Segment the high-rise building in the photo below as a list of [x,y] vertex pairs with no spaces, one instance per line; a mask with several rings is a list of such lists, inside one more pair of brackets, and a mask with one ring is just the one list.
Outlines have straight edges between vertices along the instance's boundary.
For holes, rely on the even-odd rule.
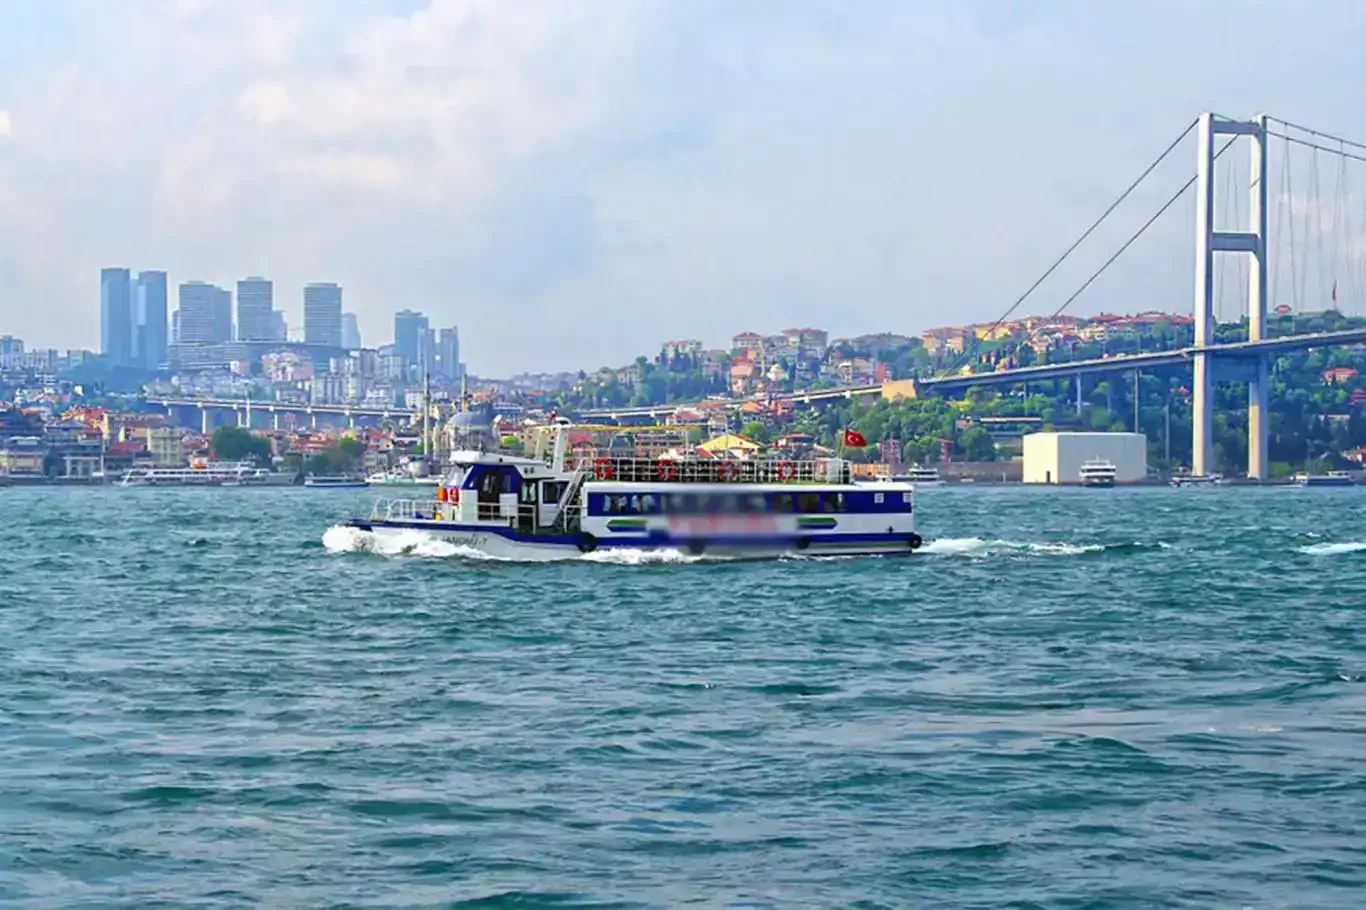
[[271,340],[281,342],[288,341],[288,330],[285,318],[284,312],[280,310],[274,310],[272,313],[272,333]]
[[429,330],[429,322],[426,316],[413,310],[405,309],[397,312],[394,318],[394,340],[395,354],[403,358],[410,366],[422,362],[426,340]]
[[440,330],[439,341],[437,345],[436,370],[439,374],[450,380],[456,380],[460,379],[459,360],[459,339],[458,326]]
[[342,347],[350,351],[361,350],[362,344],[356,313],[343,312],[342,317]]
[[273,284],[270,280],[258,277],[248,277],[237,282],[237,341],[269,341],[274,340]]
[[138,365],[147,370],[156,370],[167,361],[168,301],[167,273],[163,271],[143,271],[138,274],[133,289],[133,333],[135,358]]
[[341,348],[342,344],[342,288],[334,283],[312,283],[304,287],[304,339],[306,343]]
[[191,281],[179,285],[179,307],[177,313],[177,343],[184,344],[217,343],[232,341],[232,294],[225,289],[200,281]]
[[130,270],[126,268],[106,268],[101,270],[101,351],[113,366],[131,366],[133,350],[133,319]]

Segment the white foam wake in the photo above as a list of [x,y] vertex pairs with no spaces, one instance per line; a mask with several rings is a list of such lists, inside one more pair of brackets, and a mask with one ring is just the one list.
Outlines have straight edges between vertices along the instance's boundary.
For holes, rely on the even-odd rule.
[[1063,556],[1072,556],[1105,551],[1106,547],[1101,544],[1088,544],[1082,545],[1057,542],[1036,543],[1001,540],[987,540],[977,537],[963,538],[941,538],[929,541],[919,552],[926,554],[937,555],[985,557],[1004,554],[1029,554]]
[[330,553],[368,552],[391,557],[405,556],[423,558],[460,558],[480,560],[500,560],[498,557],[467,545],[455,544],[420,530],[412,529],[389,535],[376,535],[371,532],[349,526],[331,526],[324,534],[322,540],[325,549]]
[[1296,549],[1301,553],[1316,556],[1326,556],[1341,555],[1358,552],[1366,551],[1366,542],[1339,542],[1337,543],[1324,543],[1302,546]]
[[587,562],[632,566],[656,564],[687,564],[707,560],[706,556],[688,554],[675,549],[610,548],[580,555],[580,559]]

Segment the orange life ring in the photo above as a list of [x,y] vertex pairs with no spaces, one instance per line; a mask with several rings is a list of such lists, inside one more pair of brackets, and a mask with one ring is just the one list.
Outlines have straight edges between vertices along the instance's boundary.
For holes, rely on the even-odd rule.
[[437,501],[443,503],[448,501],[448,492],[446,487],[442,486],[438,486],[436,496]]
[[607,458],[600,458],[595,461],[594,472],[595,478],[599,480],[607,480],[612,478],[614,474],[614,467],[612,461]]
[[719,468],[719,476],[722,481],[734,481],[738,479],[740,471],[739,465],[732,461],[724,461]]
[[796,475],[796,469],[794,464],[789,461],[783,461],[778,465],[777,474],[780,481],[791,481]]
[[678,468],[676,464],[667,460],[660,460],[657,464],[656,471],[657,479],[661,481],[667,482],[676,480],[678,476]]

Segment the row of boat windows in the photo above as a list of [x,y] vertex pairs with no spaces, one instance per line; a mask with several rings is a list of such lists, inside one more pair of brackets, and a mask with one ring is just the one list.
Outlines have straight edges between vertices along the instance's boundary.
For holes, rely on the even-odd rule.
[[808,514],[883,511],[910,511],[910,496],[901,494],[821,492],[783,493],[764,494],[594,494],[589,497],[589,515],[710,514]]

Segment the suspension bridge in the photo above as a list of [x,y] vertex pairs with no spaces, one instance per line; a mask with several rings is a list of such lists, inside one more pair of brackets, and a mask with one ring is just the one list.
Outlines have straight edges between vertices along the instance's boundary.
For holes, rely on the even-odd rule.
[[[1357,316],[1366,315],[1366,210],[1354,226],[1352,211],[1362,203],[1351,193],[1348,163],[1366,161],[1366,144],[1264,114],[1244,121],[1207,112],[1192,121],[1026,290],[988,327],[987,336],[1006,324],[1115,214],[1194,135],[1196,166],[1193,173],[1020,343],[1028,344],[1054,324],[1181,200],[1192,201],[1194,266],[1193,343],[1176,349],[977,371],[979,348],[973,343],[940,373],[913,380],[915,393],[960,393],[978,387],[1019,386],[1034,381],[1076,379],[1079,407],[1082,375],[1135,373],[1151,369],[1181,367],[1192,370],[1192,473],[1213,473],[1212,440],[1214,385],[1220,381],[1248,384],[1248,477],[1261,480],[1268,476],[1269,369],[1272,357],[1287,351],[1366,343],[1366,328],[1331,331],[1296,331],[1296,322],[1311,313],[1330,311]],[[898,382],[772,395],[771,400],[806,404],[887,393]],[[606,408],[584,411],[584,418],[662,417],[682,406],[676,404],[637,408]],[[1228,339],[1215,338],[1218,326],[1234,326]],[[1245,144],[1246,159],[1227,153]],[[1276,172],[1273,216],[1270,174]]]

